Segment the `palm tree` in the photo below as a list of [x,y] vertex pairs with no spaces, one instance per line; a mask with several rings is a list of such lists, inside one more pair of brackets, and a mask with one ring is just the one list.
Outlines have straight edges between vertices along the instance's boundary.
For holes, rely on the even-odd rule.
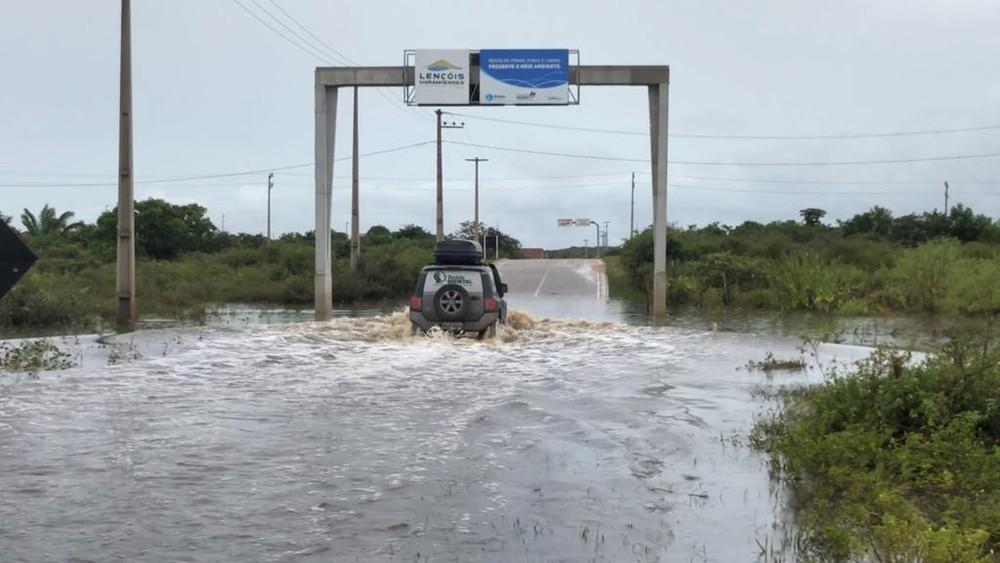
[[75,214],[68,211],[57,216],[55,209],[46,204],[37,217],[25,208],[21,216],[21,220],[27,232],[33,236],[46,235],[63,235],[83,224],[82,222],[70,223]]

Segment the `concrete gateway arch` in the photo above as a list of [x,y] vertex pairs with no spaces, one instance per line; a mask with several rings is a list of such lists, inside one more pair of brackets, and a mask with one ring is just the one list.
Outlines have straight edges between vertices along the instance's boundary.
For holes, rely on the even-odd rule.
[[[328,320],[332,315],[332,281],[331,226],[332,187],[338,92],[342,88],[367,87],[412,87],[414,83],[414,68],[409,66],[388,66],[384,67],[317,67],[315,74],[315,319]],[[576,66],[569,69],[569,84],[579,86],[638,86],[647,88],[649,105],[654,239],[654,264],[652,313],[654,324],[661,325],[665,323],[667,286],[666,267],[667,147],[669,85],[669,66]],[[476,88],[479,78],[478,66],[471,67],[471,84]]]

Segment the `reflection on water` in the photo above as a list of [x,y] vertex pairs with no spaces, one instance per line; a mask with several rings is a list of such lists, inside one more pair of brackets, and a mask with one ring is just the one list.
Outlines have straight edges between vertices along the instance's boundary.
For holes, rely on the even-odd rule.
[[[337,318],[327,323],[299,322],[261,325],[249,320],[201,329],[174,329],[142,333],[129,344],[143,350],[130,362],[110,366],[89,357],[82,367],[33,379],[0,379],[0,535],[5,561],[96,560],[377,561],[751,561],[757,556],[756,541],[773,540],[783,504],[769,480],[764,459],[746,447],[745,438],[761,405],[751,398],[752,388],[818,379],[816,371],[769,378],[737,368],[769,351],[781,356],[795,355],[796,340],[757,335],[625,325],[630,313],[612,303],[588,320],[555,320],[568,304],[538,301],[496,340],[481,342],[444,335],[412,336],[404,313]],[[865,353],[856,347],[826,346],[822,357],[850,360]],[[304,321],[301,313],[281,312],[271,319]]]

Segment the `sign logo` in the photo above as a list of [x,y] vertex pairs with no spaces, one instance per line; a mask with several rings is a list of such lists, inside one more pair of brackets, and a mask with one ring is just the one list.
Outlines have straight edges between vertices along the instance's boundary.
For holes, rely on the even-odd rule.
[[433,278],[435,282],[440,284],[445,282],[446,278],[446,276],[444,272],[438,271],[433,274]]
[[461,70],[463,67],[455,65],[444,59],[440,59],[430,64],[427,68],[429,71],[438,72],[452,70]]

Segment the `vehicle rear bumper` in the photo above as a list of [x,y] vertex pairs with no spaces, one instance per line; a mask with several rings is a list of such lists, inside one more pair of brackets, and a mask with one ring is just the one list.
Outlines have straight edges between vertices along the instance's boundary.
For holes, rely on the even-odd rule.
[[414,311],[410,311],[409,316],[411,322],[422,330],[427,331],[434,327],[438,327],[451,332],[480,332],[488,328],[499,321],[499,312],[493,312],[484,313],[479,319],[472,321],[456,321],[454,322],[428,319],[422,312]]

